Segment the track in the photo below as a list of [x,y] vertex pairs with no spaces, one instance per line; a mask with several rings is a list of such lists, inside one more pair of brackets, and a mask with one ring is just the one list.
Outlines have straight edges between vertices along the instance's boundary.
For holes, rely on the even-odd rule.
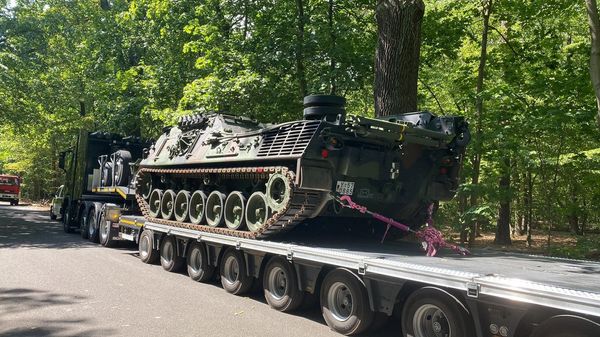
[[314,216],[314,212],[328,194],[321,192],[302,189],[296,186],[294,172],[287,167],[275,166],[267,167],[212,168],[176,169],[141,168],[137,176],[138,182],[144,174],[159,174],[183,176],[191,176],[195,177],[209,175],[217,175],[219,179],[268,179],[270,174],[281,173],[287,178],[292,188],[290,197],[287,204],[282,210],[271,215],[264,226],[255,232],[203,225],[198,225],[190,223],[151,217],[148,204],[137,189],[136,199],[144,217],[148,220],[157,223],[177,227],[244,238],[261,239],[290,230],[303,221]]

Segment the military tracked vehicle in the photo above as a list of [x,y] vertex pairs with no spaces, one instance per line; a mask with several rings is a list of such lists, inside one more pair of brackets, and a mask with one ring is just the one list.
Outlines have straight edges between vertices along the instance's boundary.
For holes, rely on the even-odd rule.
[[248,118],[218,113],[198,114],[181,118],[176,127],[167,128],[152,147],[147,150],[139,166],[136,182],[136,198],[145,217],[149,220],[167,225],[248,238],[261,238],[290,229],[302,222],[319,216],[349,219],[365,215],[340,207],[335,201],[335,195],[351,195],[354,200],[372,210],[394,218],[416,228],[425,223],[430,205],[435,201],[452,199],[458,184],[458,175],[465,149],[470,137],[467,124],[462,117],[438,117],[429,112],[420,112],[375,118],[346,115],[344,97],[315,95],[304,98],[304,119],[280,124],[262,124]]

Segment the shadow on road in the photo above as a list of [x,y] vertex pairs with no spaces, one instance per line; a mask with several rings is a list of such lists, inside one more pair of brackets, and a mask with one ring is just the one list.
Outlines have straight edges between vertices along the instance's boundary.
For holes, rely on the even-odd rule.
[[[83,325],[88,325],[91,323],[89,319],[73,318],[63,318],[55,320],[38,320],[34,319],[25,321],[16,319],[3,320],[12,315],[18,315],[32,310],[45,309],[49,307],[56,307],[56,310],[60,310],[60,306],[64,306],[77,304],[85,300],[87,297],[75,295],[54,293],[41,290],[25,288],[0,288],[0,336],[62,336],[69,333],[72,329],[78,329]],[[97,330],[89,330],[81,332],[77,331],[77,336],[106,335],[110,335],[112,331],[105,329],[99,329]],[[66,317],[69,311],[65,311]]]
[[63,231],[61,222],[55,221],[51,221],[47,211],[42,211],[27,209],[20,209],[20,207],[12,207],[0,205],[0,248],[52,248],[57,249],[79,247],[77,248],[94,247],[95,245],[89,242],[82,240],[78,235],[74,234],[66,235]]

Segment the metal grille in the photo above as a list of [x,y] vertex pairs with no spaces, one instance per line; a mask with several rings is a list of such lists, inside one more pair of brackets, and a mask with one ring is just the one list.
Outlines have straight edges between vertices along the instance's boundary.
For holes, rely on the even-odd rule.
[[318,128],[321,122],[319,121],[303,121],[301,122],[285,125],[279,128],[267,132],[263,134],[263,141],[260,147],[257,155],[258,157],[277,156],[299,155],[302,154],[308,145],[313,135]]

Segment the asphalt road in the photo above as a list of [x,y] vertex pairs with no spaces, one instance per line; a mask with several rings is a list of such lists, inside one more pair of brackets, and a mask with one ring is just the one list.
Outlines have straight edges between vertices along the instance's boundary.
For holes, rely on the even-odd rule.
[[[59,222],[50,222],[47,211],[24,206],[12,207],[0,202],[0,336],[249,336],[339,336],[326,326],[318,308],[308,308],[293,314],[286,314],[270,309],[259,290],[244,298],[228,294],[220,286],[218,281],[206,284],[193,282],[187,275],[163,271],[160,265],[148,265],[140,263],[135,246],[129,245],[108,249],[81,239],[79,234],[65,234]],[[379,337],[398,336],[394,323],[389,323],[382,331],[366,334]]]

